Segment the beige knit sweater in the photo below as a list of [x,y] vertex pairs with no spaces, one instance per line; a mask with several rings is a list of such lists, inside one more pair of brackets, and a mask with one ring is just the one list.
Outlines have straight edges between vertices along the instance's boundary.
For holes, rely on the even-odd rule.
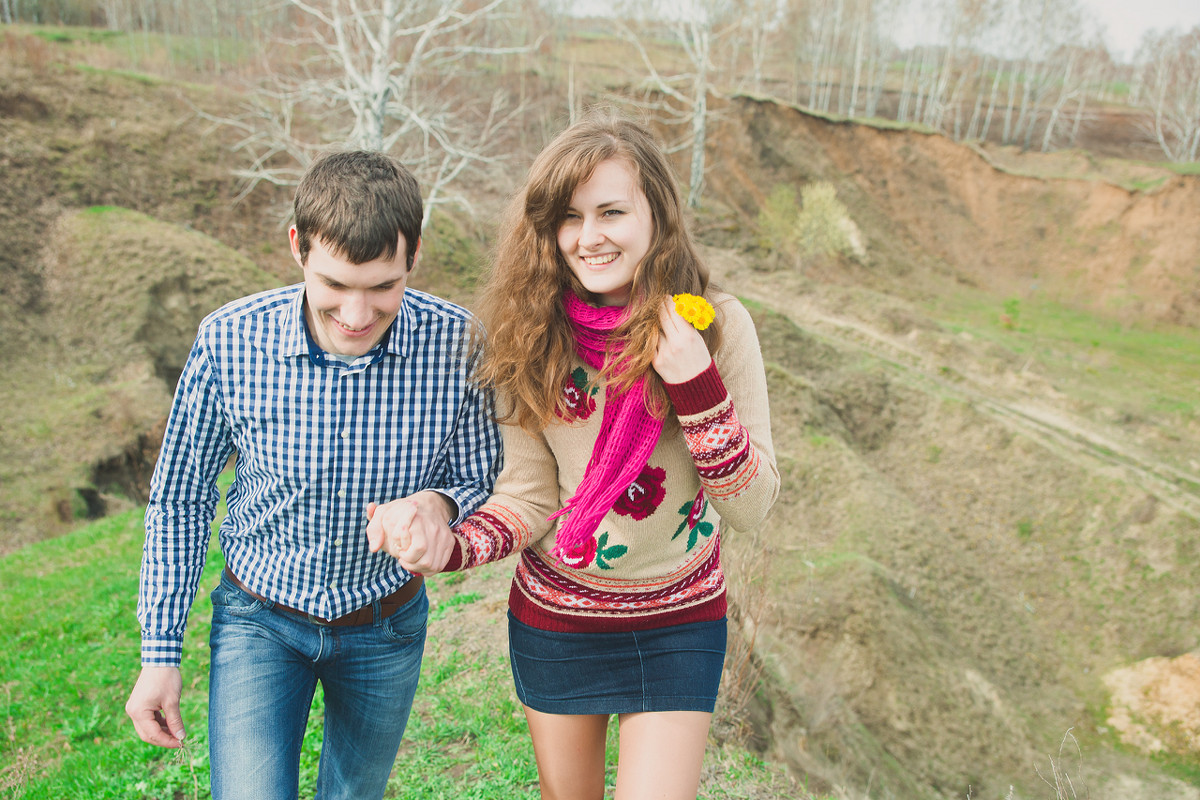
[[566,564],[552,553],[557,525],[546,520],[576,492],[598,434],[604,410],[604,390],[588,386],[597,374],[578,361],[564,392],[574,413],[534,436],[513,425],[504,425],[504,466],[490,500],[453,530],[458,541],[448,569],[464,569],[520,552],[510,596],[513,616],[532,627],[564,631],[638,630],[722,617],[726,611],[724,575],[720,563],[720,536],[726,526],[745,531],[761,523],[778,495],[779,481],[771,439],[765,375],[757,338],[749,314],[735,298],[715,292],[712,297],[722,342],[709,369],[689,382],[666,386],[673,408],[646,467],[605,516],[585,551]]

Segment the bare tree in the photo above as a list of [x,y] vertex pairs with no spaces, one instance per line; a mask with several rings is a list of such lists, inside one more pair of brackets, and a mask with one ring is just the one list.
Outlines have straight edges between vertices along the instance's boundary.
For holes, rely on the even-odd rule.
[[298,36],[283,44],[300,59],[291,72],[276,71],[254,94],[250,107],[238,118],[217,120],[246,133],[234,148],[248,155],[251,165],[237,173],[244,179],[243,196],[263,181],[279,185],[293,185],[316,152],[334,143],[394,153],[411,168],[427,192],[424,225],[438,204],[465,201],[450,194],[450,188],[464,171],[493,160],[505,125],[521,110],[501,90],[481,91],[479,60],[529,51],[530,45],[498,46],[484,39],[483,23],[498,17],[507,0],[472,3],[465,0],[335,0],[319,4],[308,0],[286,0],[299,15]]
[[1044,130],[1041,147],[1042,152],[1048,152],[1054,137],[1063,110],[1067,103],[1079,97],[1085,89],[1078,64],[1081,59],[1081,49],[1074,47],[1067,47],[1060,60],[1062,64],[1062,70],[1057,82],[1060,87],[1057,98],[1050,110],[1047,122]]
[[629,25],[621,23],[624,38],[637,50],[645,71],[644,85],[674,101],[675,105],[655,104],[656,109],[665,112],[673,123],[689,125],[689,133],[684,137],[682,145],[690,150],[689,181],[687,203],[689,207],[698,207],[703,190],[709,117],[708,93],[715,88],[711,79],[713,46],[716,39],[731,32],[737,23],[730,0],[696,0],[686,17],[656,9],[656,16],[642,21],[666,29],[686,55],[687,68],[664,76],[656,66],[641,38]]
[[[747,41],[751,64],[749,79],[751,91],[759,95],[763,90],[764,68],[769,51],[769,41],[774,33],[778,31],[781,20],[780,4],[775,0],[745,0],[737,38]],[[736,59],[733,67],[737,69]]]
[[1168,159],[1178,162],[1200,161],[1200,25],[1185,34],[1147,34],[1140,51],[1146,61],[1144,78],[1146,102],[1153,115],[1151,133]]

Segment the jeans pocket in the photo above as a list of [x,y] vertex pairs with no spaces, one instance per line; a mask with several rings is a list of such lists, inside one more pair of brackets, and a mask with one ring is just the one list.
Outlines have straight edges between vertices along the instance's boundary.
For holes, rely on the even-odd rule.
[[389,616],[381,620],[378,627],[384,639],[393,642],[409,643],[423,640],[427,624],[429,603],[425,589],[422,587],[417,594],[407,603]]
[[255,613],[265,607],[265,603],[242,590],[230,581],[227,575],[223,573],[219,585],[210,593],[210,599],[215,613],[218,609],[222,612],[239,616],[248,616]]

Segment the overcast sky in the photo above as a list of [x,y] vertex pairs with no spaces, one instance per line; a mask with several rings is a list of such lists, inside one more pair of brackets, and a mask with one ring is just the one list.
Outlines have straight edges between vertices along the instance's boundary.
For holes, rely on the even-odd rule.
[[1200,0],[1080,0],[1085,7],[1094,11],[1098,20],[1106,29],[1106,44],[1120,57],[1127,59],[1132,56],[1146,30],[1155,29],[1162,31],[1175,27],[1184,33],[1200,23]]
[[[1185,33],[1200,24],[1200,0],[1078,0],[1084,8],[1091,11],[1096,22],[1105,29],[1105,43],[1118,59],[1127,60],[1132,58],[1145,32],[1151,29],[1163,31],[1173,28]],[[908,19],[901,19],[893,34],[902,45],[907,45],[936,33],[928,30],[927,19],[917,10],[921,5],[919,0],[909,0],[913,10]],[[578,15],[604,15],[612,12],[613,0],[568,0],[565,6]],[[685,7],[697,0],[659,0],[669,5]]]

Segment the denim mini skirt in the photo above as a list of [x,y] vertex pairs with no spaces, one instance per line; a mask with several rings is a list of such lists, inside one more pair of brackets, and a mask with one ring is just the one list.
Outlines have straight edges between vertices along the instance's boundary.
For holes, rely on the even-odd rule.
[[508,613],[510,658],[517,696],[524,705],[547,714],[617,714],[642,712],[714,710],[725,656],[727,627],[725,618],[639,631],[590,633],[544,631],[521,623]]

